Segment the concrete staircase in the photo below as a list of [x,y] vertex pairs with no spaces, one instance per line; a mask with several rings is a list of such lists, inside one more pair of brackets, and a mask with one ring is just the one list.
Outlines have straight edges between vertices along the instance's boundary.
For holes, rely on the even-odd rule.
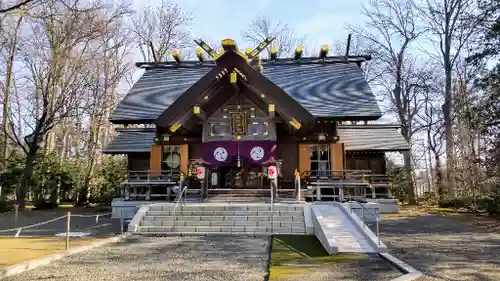
[[270,203],[270,189],[208,189],[208,197],[203,201],[210,203],[259,203]]
[[305,234],[306,230],[303,205],[297,204],[273,204],[272,214],[270,204],[227,204],[207,203],[179,205],[174,213],[175,204],[167,203],[147,206],[139,225],[136,233],[150,235],[210,235],[214,234],[229,235],[259,235],[282,234]]

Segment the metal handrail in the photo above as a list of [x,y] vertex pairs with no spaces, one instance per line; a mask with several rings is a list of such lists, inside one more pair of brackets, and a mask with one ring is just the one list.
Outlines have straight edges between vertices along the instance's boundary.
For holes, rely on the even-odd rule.
[[[379,218],[368,209],[359,202],[360,201],[355,200],[353,201],[352,199],[348,202],[355,202],[362,207],[361,211],[362,210],[361,218],[363,225],[363,229],[365,226],[364,211],[367,211],[371,216],[375,218],[376,222],[376,228],[378,243],[378,245],[380,245],[380,241],[379,222]],[[350,211],[352,214],[352,209],[350,206]]]
[[[173,224],[171,232],[173,232],[175,229],[177,219],[176,210],[178,206],[180,201],[181,201],[183,197],[183,193],[184,195],[188,187],[187,184],[181,191],[181,192],[178,199],[177,198],[176,204],[173,210],[174,221]],[[181,213],[182,211],[182,203],[181,205]]]

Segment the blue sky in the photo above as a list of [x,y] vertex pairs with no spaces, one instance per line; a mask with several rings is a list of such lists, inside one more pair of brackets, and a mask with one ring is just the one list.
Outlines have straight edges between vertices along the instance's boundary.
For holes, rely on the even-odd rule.
[[[318,0],[314,1],[280,0],[255,0],[249,1],[227,0],[171,0],[168,2],[177,4],[186,12],[190,12],[193,17],[191,31],[193,38],[200,38],[217,42],[222,39],[227,38],[235,39],[237,43],[243,41],[240,34],[242,30],[246,30],[250,21],[255,18],[265,16],[276,23],[286,24],[296,31],[298,36],[306,36],[305,46],[319,46],[332,43],[337,38],[347,38],[346,24],[362,24],[361,8],[363,3],[368,3],[368,1],[356,0]],[[161,0],[134,0],[135,5],[141,6],[147,4],[156,5]]]

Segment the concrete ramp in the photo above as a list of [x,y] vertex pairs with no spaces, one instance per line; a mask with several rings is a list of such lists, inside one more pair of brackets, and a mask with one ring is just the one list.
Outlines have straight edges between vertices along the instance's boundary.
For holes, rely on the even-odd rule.
[[356,223],[349,213],[344,211],[343,206],[336,204],[326,204],[322,205],[312,205],[311,207],[315,234],[329,254],[346,253],[375,253],[379,252],[376,246],[362,230],[354,223]]

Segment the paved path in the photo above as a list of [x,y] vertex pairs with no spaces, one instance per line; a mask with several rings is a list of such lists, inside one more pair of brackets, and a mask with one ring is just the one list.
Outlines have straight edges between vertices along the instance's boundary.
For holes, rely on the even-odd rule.
[[104,281],[143,280],[154,281],[158,280],[181,281],[240,280],[263,280],[266,273],[265,265],[268,257],[266,250],[269,240],[244,237],[225,237],[221,236],[205,237],[168,237],[164,238],[133,236],[117,244],[110,245],[88,252],[71,256],[66,259],[3,280],[6,281],[36,281],[40,280],[61,281],[71,280],[76,281],[83,280]]
[[423,272],[426,276],[422,277],[418,281],[495,281],[500,279],[500,222],[496,222],[479,217],[475,217],[471,215],[463,215],[445,216],[437,214],[432,214],[427,216],[405,217],[383,220],[380,226],[382,240],[387,244],[389,252]]

